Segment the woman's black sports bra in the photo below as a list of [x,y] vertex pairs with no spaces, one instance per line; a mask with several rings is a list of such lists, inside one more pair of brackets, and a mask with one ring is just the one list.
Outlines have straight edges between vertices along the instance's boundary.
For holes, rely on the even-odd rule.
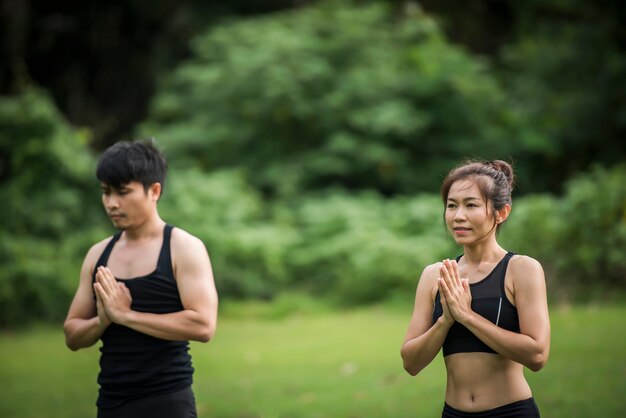
[[[485,278],[478,282],[470,284],[472,299],[471,305],[472,310],[502,328],[516,333],[520,332],[518,315],[516,307],[506,297],[504,281],[508,264],[514,253],[508,252],[489,274]],[[443,356],[464,352],[478,352],[495,353],[495,351],[483,342],[464,326],[456,321],[449,330],[443,345]],[[438,290],[436,297],[433,312],[433,325],[443,313]],[[458,263],[461,256],[456,259]]]

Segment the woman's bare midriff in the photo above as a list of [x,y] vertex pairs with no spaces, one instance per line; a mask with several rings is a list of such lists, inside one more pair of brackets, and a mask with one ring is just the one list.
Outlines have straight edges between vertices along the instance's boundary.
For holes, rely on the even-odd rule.
[[523,374],[523,365],[506,359],[498,354],[475,352],[470,353],[457,353],[445,357],[447,373],[446,403],[456,409],[468,412],[476,412],[488,410],[514,402],[530,398],[532,394]]

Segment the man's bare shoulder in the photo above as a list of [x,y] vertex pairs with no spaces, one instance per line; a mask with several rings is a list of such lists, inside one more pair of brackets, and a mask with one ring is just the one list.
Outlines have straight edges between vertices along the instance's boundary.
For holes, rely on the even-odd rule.
[[88,251],[85,257],[83,262],[83,266],[81,270],[81,274],[85,274],[89,273],[91,275],[99,258],[102,254],[113,236],[110,236],[92,245]]
[[188,244],[192,243],[199,244],[203,244],[202,240],[188,232],[178,227],[174,227],[172,230],[172,234],[171,236],[173,242]]
[[172,231],[171,236],[171,246],[173,250],[178,252],[185,251],[202,249],[205,250],[205,246],[202,240],[188,232],[175,226]]
[[106,247],[113,237],[114,236],[110,236],[92,245],[88,251],[85,259],[89,259],[96,258],[92,261],[95,263],[95,262],[99,256],[103,253]]
[[170,243],[172,264],[177,281],[188,276],[188,272],[205,272],[211,268],[210,260],[205,246],[202,240],[195,236],[179,228],[173,228]]

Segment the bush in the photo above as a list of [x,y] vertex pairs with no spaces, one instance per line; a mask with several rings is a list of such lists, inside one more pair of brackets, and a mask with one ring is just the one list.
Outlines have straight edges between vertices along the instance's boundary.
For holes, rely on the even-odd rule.
[[300,245],[293,249],[291,261],[298,277],[304,285],[319,293],[329,295],[343,303],[358,304],[380,301],[396,293],[413,292],[422,268],[427,264],[450,255],[453,244],[446,237],[439,221],[441,215],[439,198],[430,196],[389,200],[374,193],[365,193],[355,196],[335,191],[322,196],[305,198],[293,203],[297,227],[303,237]]
[[34,320],[61,319],[67,310],[71,296],[77,285],[81,262],[89,246],[94,231],[103,225],[93,170],[93,160],[86,147],[86,134],[71,130],[44,92],[31,90],[19,97],[0,97],[0,199],[0,209],[0,266],[0,326],[13,325]]
[[[219,294],[227,299],[248,298],[280,300],[276,315],[296,310],[297,301],[288,296],[305,294],[330,298],[344,305],[366,304],[402,295],[412,295],[420,273],[426,265],[461,252],[444,231],[440,198],[434,195],[385,197],[376,191],[350,192],[340,189],[268,199],[252,185],[245,170],[221,170],[209,174],[196,168],[172,170],[160,207],[163,218],[203,239],[212,257]],[[86,137],[71,130],[56,111],[44,93],[33,91],[20,97],[0,99],[0,174],[0,227],[0,264],[0,326],[7,327],[35,320],[60,320],[65,315],[78,281],[79,268],[89,246],[111,233],[100,205],[93,170],[96,163],[87,151]],[[626,247],[626,166],[622,165],[609,169],[599,167],[568,182],[566,194],[561,198],[544,195],[527,196],[515,201],[513,214],[503,227],[501,241],[506,248],[541,260],[551,287],[561,289],[574,285],[624,288],[626,268],[622,250]]]
[[447,239],[442,224],[439,198],[430,196],[389,200],[375,193],[352,195],[339,191],[281,201],[267,202],[247,184],[240,171],[225,171],[208,174],[195,170],[173,172],[160,207],[162,216],[172,223],[190,231],[204,241],[211,255],[218,289],[223,296],[239,298],[272,298],[286,289],[310,291],[319,295],[332,296],[342,303],[355,304],[382,300],[396,292],[413,292],[420,271],[426,264],[450,255],[453,244]]
[[626,283],[626,262],[623,257],[626,246],[626,166],[621,165],[610,169],[598,167],[591,171],[580,175],[568,182],[565,195],[560,198],[549,196],[528,196],[515,201],[512,215],[503,227],[502,242],[507,248],[529,255],[540,260],[546,270],[548,282],[558,291],[573,287],[586,288],[594,287],[607,288],[623,287]]
[[[166,219],[196,234],[205,241],[213,259],[216,279],[221,294],[228,298],[272,298],[286,291],[310,292],[349,305],[369,303],[413,292],[421,271],[426,265],[462,252],[446,233],[442,218],[442,205],[437,195],[386,198],[375,192],[349,193],[337,190],[278,201],[266,201],[246,182],[242,172],[228,171],[211,174],[190,170],[173,175],[161,208]],[[624,167],[609,170],[599,169],[581,176],[570,183],[567,194],[561,198],[545,195],[526,196],[515,200],[512,215],[503,226],[499,240],[506,249],[537,258],[544,267],[549,286],[559,292],[575,285],[624,286],[624,263],[621,256],[625,241]]]
[[560,258],[559,269],[564,277],[572,277],[580,283],[591,284],[599,284],[613,287],[626,285],[626,260],[624,256],[626,245],[626,165],[622,164],[611,169],[597,167],[589,173],[577,177],[568,182],[566,195],[563,201],[561,217],[563,221],[563,231],[560,243],[561,248],[566,249]]
[[511,215],[502,226],[498,238],[501,245],[508,250],[535,258],[540,261],[547,271],[546,276],[549,281],[554,280],[556,272],[555,266],[562,252],[559,248],[562,232],[563,220],[560,215],[562,203],[558,198],[550,195],[531,195],[514,200]]
[[169,222],[188,231],[203,240],[212,258],[217,287],[221,294],[233,297],[271,298],[277,291],[289,281],[291,272],[287,266],[289,256],[288,249],[298,237],[292,228],[272,218],[270,208],[257,192],[249,186],[241,172],[237,171],[222,171],[208,174],[193,170],[179,170],[171,174],[166,191],[160,204],[161,215]]

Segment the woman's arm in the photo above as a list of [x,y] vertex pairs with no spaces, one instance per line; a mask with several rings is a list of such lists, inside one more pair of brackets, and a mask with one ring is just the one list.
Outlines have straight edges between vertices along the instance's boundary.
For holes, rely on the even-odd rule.
[[434,264],[425,268],[421,276],[417,287],[413,314],[401,351],[404,367],[409,374],[415,376],[434,359],[441,348],[449,330],[454,321],[449,312],[443,293],[441,301],[443,309],[443,315],[432,325],[432,317],[434,298],[434,290],[435,282],[438,276],[438,265]]
[[471,310],[471,297],[467,280],[459,278],[456,262],[447,260],[444,264],[448,272],[442,279],[442,288],[447,297],[450,310],[454,318],[495,351],[505,357],[520,363],[534,371],[540,370],[546,363],[548,358],[550,345],[550,328],[545,281],[543,270],[540,264],[534,259],[524,256],[515,256],[510,260],[508,269],[512,279],[514,302],[517,308],[520,326],[520,333],[512,332],[499,327]]

